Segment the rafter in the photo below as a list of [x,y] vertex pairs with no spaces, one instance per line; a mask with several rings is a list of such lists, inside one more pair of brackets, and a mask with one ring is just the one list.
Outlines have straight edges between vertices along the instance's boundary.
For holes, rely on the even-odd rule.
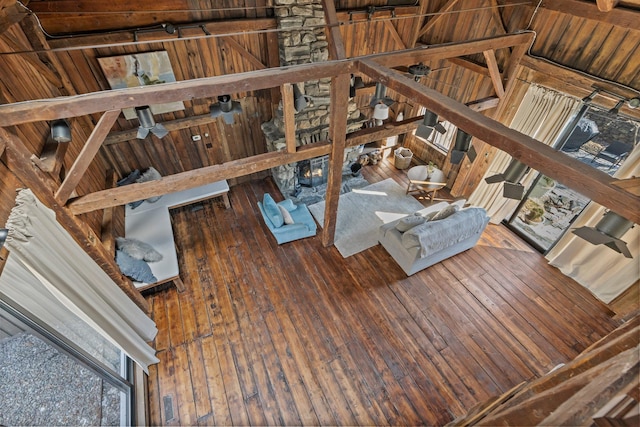
[[111,110],[104,113],[96,125],[93,131],[87,140],[78,156],[75,160],[63,182],[55,193],[55,199],[60,203],[64,205],[81,180],[84,174],[89,167],[95,156],[99,150],[106,136],[115,122],[121,110]]
[[[599,10],[597,4],[591,1],[575,0],[546,0],[540,4],[540,7],[574,16],[606,23],[619,27],[634,30],[638,30],[638,12],[632,9],[614,8],[608,12],[603,12]],[[506,4],[517,2],[517,0],[506,0]],[[529,7],[533,8],[535,5],[533,4]]]
[[430,19],[428,21],[420,30],[418,33],[417,38],[418,39],[423,35],[430,31],[435,25],[438,22],[442,19],[442,17],[446,16],[448,12],[452,10],[458,2],[458,0],[449,0],[438,10],[438,14]]
[[223,43],[233,50],[239,54],[256,69],[264,69],[268,67],[261,62],[258,58],[251,53],[243,46],[231,37],[224,37],[219,39]]
[[278,87],[285,83],[313,80],[355,72],[355,61],[361,59],[371,59],[382,65],[390,67],[450,58],[520,45],[530,45],[534,36],[530,33],[519,33],[464,42],[420,47],[403,51],[370,55],[356,58],[253,71],[242,73],[182,81],[165,84],[113,90],[84,94],[80,97],[64,97],[15,103],[6,105],[0,105],[0,126],[10,126],[18,124],[99,113],[111,109],[119,109],[130,108],[141,105],[148,105],[216,96],[222,93],[240,92]]
[[483,52],[484,57],[487,62],[487,67],[497,96],[500,98],[504,97],[505,92],[504,87],[502,82],[502,78],[497,62],[494,50],[488,50]]

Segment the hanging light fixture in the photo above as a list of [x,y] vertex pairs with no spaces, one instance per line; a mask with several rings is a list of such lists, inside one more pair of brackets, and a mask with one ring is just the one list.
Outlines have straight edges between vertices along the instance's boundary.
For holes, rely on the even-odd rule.
[[621,108],[625,101],[626,100],[619,100],[614,107],[608,111],[611,114],[617,115],[619,113],[619,109]]
[[359,76],[355,76],[351,73],[350,89],[350,93],[349,97],[351,98],[355,97],[356,93],[356,90],[364,87],[363,79]]
[[634,223],[612,211],[607,211],[601,220],[597,223],[595,227],[590,227],[584,226],[573,230],[572,232],[583,239],[595,245],[605,245],[617,252],[622,254],[627,258],[633,258],[626,243],[621,239],[628,230],[634,226]]
[[55,142],[60,143],[67,143],[71,141],[71,132],[69,124],[66,120],[62,119],[52,121],[51,126],[51,137]]
[[239,101],[232,101],[230,95],[222,95],[217,97],[218,101],[210,106],[210,116],[215,118],[222,115],[225,123],[230,124],[234,124],[234,114],[238,114],[242,112],[242,107]]
[[373,118],[375,121],[376,126],[380,126],[382,125],[384,120],[388,119],[389,115],[389,107],[385,104],[381,102],[375,105],[373,114]]
[[1,228],[3,229],[0,229],[0,248],[3,246],[8,236],[8,232],[9,230],[5,228]]
[[376,83],[375,91],[373,96],[370,102],[370,106],[374,107],[381,102],[388,106],[390,106],[396,102],[391,98],[386,96],[386,92],[387,88],[381,83]]
[[307,102],[307,98],[300,90],[297,84],[293,84],[294,107],[294,108],[296,112],[300,112],[306,108],[308,104]]
[[140,124],[138,130],[136,137],[138,139],[145,139],[150,132],[160,139],[164,137],[169,133],[167,129],[162,125],[155,122],[153,115],[149,106],[134,107]]
[[463,160],[465,153],[471,162],[473,162],[477,156],[477,154],[474,148],[471,144],[471,135],[458,128],[455,141],[454,146],[451,152],[450,163],[454,164],[458,164]]
[[638,108],[640,105],[640,97],[635,97],[627,100],[629,108],[634,109]]
[[513,158],[505,170],[502,174],[493,175],[484,179],[489,184],[504,182],[503,193],[503,197],[517,200],[521,200],[524,193],[524,187],[520,182],[529,169],[527,165]]
[[425,111],[422,123],[417,127],[415,134],[417,136],[424,139],[428,139],[431,135],[434,129],[441,134],[446,133],[446,130],[442,124],[438,122],[438,116],[434,113],[429,110],[425,109]]
[[591,103],[592,101],[595,97],[600,91],[600,89],[596,88],[591,94],[587,96],[582,99],[582,102],[587,103]]

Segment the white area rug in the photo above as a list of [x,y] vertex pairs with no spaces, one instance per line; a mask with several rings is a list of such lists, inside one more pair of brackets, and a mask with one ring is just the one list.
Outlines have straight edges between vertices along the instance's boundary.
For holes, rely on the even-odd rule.
[[[422,204],[412,197],[405,194],[406,189],[398,184],[393,179],[389,178],[383,181],[349,192],[340,196],[338,205],[335,240],[335,245],[344,258],[374,246],[378,243],[378,228],[383,224],[417,211],[423,208]],[[309,209],[318,223],[323,227],[325,202],[323,201],[309,206]]]

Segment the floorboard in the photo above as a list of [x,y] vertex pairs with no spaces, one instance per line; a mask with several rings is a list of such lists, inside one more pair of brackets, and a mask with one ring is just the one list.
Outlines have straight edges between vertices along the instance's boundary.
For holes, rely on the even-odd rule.
[[[278,246],[260,216],[256,203],[266,191],[281,199],[274,182],[269,178],[233,186],[230,193],[232,208],[227,210],[219,201],[208,201],[171,211],[185,292],[179,293],[172,287],[147,296],[159,331],[154,343],[160,363],[149,368],[150,425],[441,425],[467,412],[472,406],[574,358],[579,352],[618,326],[612,312],[580,286],[546,263],[543,257],[503,226],[489,225],[477,246],[408,278],[380,245],[344,259],[334,247],[322,247],[320,235]],[[363,175],[372,183],[391,177],[405,187],[406,171],[397,171],[388,160],[363,168]]]

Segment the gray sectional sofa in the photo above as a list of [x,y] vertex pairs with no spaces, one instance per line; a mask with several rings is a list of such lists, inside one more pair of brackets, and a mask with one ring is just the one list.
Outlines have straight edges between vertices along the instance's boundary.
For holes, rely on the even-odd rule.
[[[473,247],[477,242],[489,222],[489,218],[484,209],[475,207],[460,208],[464,201],[458,203],[458,210],[446,218],[433,221],[429,220],[413,227],[404,232],[400,231],[406,228],[407,218],[402,218],[380,226],[378,239],[381,244],[408,276],[450,257]],[[434,205],[417,212],[423,216],[427,216],[434,211],[440,211],[449,205],[447,202]],[[397,225],[402,221],[404,227]]]

